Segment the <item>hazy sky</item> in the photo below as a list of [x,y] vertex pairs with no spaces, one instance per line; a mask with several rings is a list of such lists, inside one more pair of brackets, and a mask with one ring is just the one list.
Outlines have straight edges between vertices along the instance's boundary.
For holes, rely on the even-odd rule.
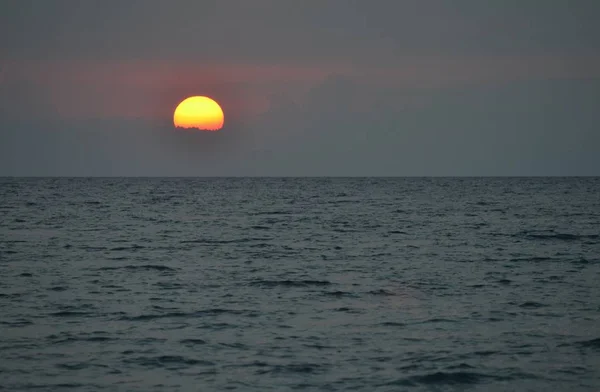
[[[134,176],[349,175],[600,175],[600,2],[596,0],[211,0],[0,0],[0,175]],[[209,95],[221,103],[225,112],[225,128],[217,133],[175,130],[172,125],[172,113],[178,102],[190,95]]]

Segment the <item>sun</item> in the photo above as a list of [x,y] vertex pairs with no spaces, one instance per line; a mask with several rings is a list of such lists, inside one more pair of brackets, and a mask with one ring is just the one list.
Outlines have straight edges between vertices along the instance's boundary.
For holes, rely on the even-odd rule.
[[175,127],[188,129],[193,128],[209,131],[216,131],[222,128],[224,123],[224,117],[223,110],[217,102],[210,98],[203,96],[194,96],[185,99],[178,105],[173,115],[173,119]]

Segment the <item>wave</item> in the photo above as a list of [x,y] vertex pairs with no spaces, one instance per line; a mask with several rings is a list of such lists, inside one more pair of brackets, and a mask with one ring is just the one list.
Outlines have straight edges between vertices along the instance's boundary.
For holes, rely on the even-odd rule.
[[9,321],[0,321],[0,325],[5,325],[11,327],[25,327],[23,326],[33,325],[34,323],[28,320],[27,320],[21,319],[23,320]]
[[361,311],[350,307],[342,307],[334,309],[336,311],[350,313],[361,313]]
[[276,281],[268,280],[257,280],[249,283],[250,285],[255,286],[266,287],[270,288],[279,287],[301,287],[322,286],[326,286],[334,284],[328,281],[312,280],[297,280],[299,281],[291,280],[280,280]]
[[146,270],[150,271],[151,270],[165,272],[165,271],[174,272],[178,270],[175,268],[162,265],[126,265],[128,266],[108,267],[103,267],[96,269],[100,271],[124,270],[135,271]]
[[406,325],[406,324],[399,322],[384,322],[378,325],[384,326],[393,327],[405,327]]
[[225,314],[240,315],[249,314],[253,311],[241,310],[226,309],[218,308],[213,309],[209,309],[192,312],[173,312],[158,314],[146,314],[135,316],[123,316],[119,319],[129,321],[144,321],[168,318],[194,318],[208,316],[215,316]]
[[443,318],[432,318],[421,322],[415,323],[418,324],[437,323],[455,323],[459,321],[457,320],[455,320]]
[[119,340],[113,337],[105,336],[74,336],[70,334],[53,334],[49,335],[44,338],[52,342],[52,344],[64,343],[73,342],[92,342],[92,343],[96,342],[101,343],[105,342]]
[[226,244],[241,243],[245,243],[255,241],[268,241],[273,238],[239,238],[241,239],[225,240],[217,240],[205,239],[187,240],[183,240],[179,242],[182,244]]
[[385,289],[380,289],[378,290],[373,290],[368,292],[368,294],[374,295],[389,296],[395,296],[396,294],[390,291],[384,290]]
[[519,305],[519,307],[528,309],[532,309],[539,308],[547,306],[546,305],[536,302],[532,301],[528,301]]
[[73,311],[60,311],[58,312],[54,312],[49,314],[49,316],[58,317],[81,317],[93,315],[89,312]]
[[251,229],[258,230],[269,230],[272,228],[268,226],[256,225],[255,226],[251,226]]
[[554,259],[550,257],[540,256],[533,256],[531,257],[513,258],[509,261],[514,262],[536,262],[551,261]]
[[387,386],[395,385],[400,386],[435,385],[472,385],[481,383],[486,381],[501,380],[505,378],[481,373],[464,371],[460,371],[456,372],[438,372],[408,377],[393,381],[382,385]]
[[196,365],[205,366],[211,366],[215,364],[210,361],[202,360],[176,355],[161,355],[163,356],[147,357],[141,357],[126,359],[124,362],[131,364],[136,364],[144,367],[155,368],[160,368],[165,367],[171,365],[177,365],[192,366]]
[[62,363],[55,366],[58,368],[68,370],[82,370],[90,367],[94,365],[87,363]]
[[596,339],[589,340],[577,342],[576,345],[580,347],[587,348],[600,349],[600,338],[596,338]]
[[287,215],[291,213],[288,211],[284,211],[276,210],[274,211],[264,211],[252,213],[251,215],[257,216],[268,215]]
[[207,343],[205,340],[201,339],[196,339],[191,338],[187,339],[183,339],[179,341],[181,344],[188,345],[203,345]]
[[340,297],[353,297],[356,295],[354,294],[349,292],[341,291],[333,291],[331,292],[325,292],[321,293],[325,296]]
[[55,391],[53,390],[71,389],[80,390],[85,387],[86,388],[99,388],[99,386],[95,384],[91,384],[87,383],[83,384],[77,383],[68,383],[46,384],[35,384],[28,383],[24,384],[19,384],[15,386],[15,390],[18,389],[27,390],[31,389],[48,390]]
[[599,239],[600,235],[596,234],[581,234],[561,233],[557,233],[552,231],[548,232],[537,232],[523,231],[513,236],[516,237],[523,237],[532,240],[554,240],[567,241],[588,240],[592,240]]
[[[127,247],[115,247],[110,249],[110,251],[129,251],[133,250],[144,249],[145,247],[140,245],[134,244],[134,245]],[[105,248],[101,248],[100,250],[104,249]],[[88,248],[89,250],[89,247]]]
[[276,373],[294,373],[309,374],[320,373],[326,370],[326,366],[320,365],[318,364],[304,363],[302,364],[276,365],[265,368],[264,366],[259,370],[256,371],[256,374],[263,375],[261,374]]

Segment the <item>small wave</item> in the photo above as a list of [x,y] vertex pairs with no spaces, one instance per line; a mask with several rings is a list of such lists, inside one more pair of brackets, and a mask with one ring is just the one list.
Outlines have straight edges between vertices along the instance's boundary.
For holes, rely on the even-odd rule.
[[22,384],[18,385],[19,389],[27,390],[31,389],[48,390],[55,391],[53,390],[68,389],[73,389],[80,390],[85,387],[86,388],[94,388],[99,386],[91,384],[68,383],[46,384],[32,384],[28,383],[26,384]]
[[251,285],[271,288],[276,287],[300,287],[321,286],[325,286],[332,285],[332,283],[328,281],[310,280],[301,280],[297,281],[291,280],[282,280],[278,281],[264,280],[258,280],[248,283]]
[[536,302],[532,301],[528,301],[519,305],[519,307],[524,308],[531,309],[545,307],[546,305]]
[[589,264],[593,262],[589,260],[584,258],[578,258],[580,259],[573,260],[572,263],[575,264]]
[[63,333],[58,335],[54,334],[46,336],[46,339],[50,341],[54,344],[62,343],[77,342],[98,342],[100,343],[109,341],[118,340],[107,336],[74,336],[67,333]]
[[319,350],[332,349],[336,349],[336,347],[334,346],[325,345],[317,344],[303,344],[303,347],[311,348]]
[[474,354],[480,356],[489,356],[494,355],[500,353],[497,351],[489,350],[485,350],[483,351],[475,351]]
[[167,271],[173,272],[178,270],[177,269],[170,267],[162,265],[126,265],[128,266],[110,267],[102,267],[97,269],[100,271],[123,270],[137,271],[142,270],[146,270],[150,271],[151,270],[164,272]]
[[392,296],[396,295],[395,293],[382,289],[378,289],[380,290],[373,290],[368,292],[368,294],[375,295],[388,296]]
[[538,262],[549,261],[553,260],[553,259],[549,257],[538,256],[535,256],[531,257],[513,258],[509,261],[514,262]]
[[321,293],[325,296],[340,297],[355,296],[352,293],[343,291],[334,291],[330,292],[325,292]]
[[577,342],[576,345],[580,347],[598,349],[600,349],[600,338],[598,338],[594,339],[585,341]]
[[176,290],[180,289],[184,287],[184,285],[178,283],[164,282],[158,282],[154,285],[164,290]]
[[324,370],[324,366],[316,364],[304,363],[306,364],[299,364],[279,365],[271,366],[268,368],[263,368],[256,371],[256,374],[281,373],[297,373],[308,374],[319,373]]
[[251,248],[265,248],[272,247],[273,245],[268,243],[260,242],[262,243],[258,243],[253,245],[248,246]]
[[406,324],[399,322],[384,322],[379,325],[393,327],[402,327],[406,326]]
[[270,366],[268,363],[261,361],[256,360],[248,363],[240,363],[224,365],[225,368],[229,368],[233,367],[235,368],[258,367],[266,367]]
[[24,294],[20,293],[14,293],[8,294],[0,293],[0,298],[18,298],[22,296]]
[[555,370],[557,371],[557,372],[570,375],[581,376],[585,375],[587,373],[588,369],[584,367],[580,366],[574,366],[572,367],[564,368]]
[[[133,250],[144,249],[145,247],[140,245],[134,244],[134,245],[127,247],[115,247],[110,249],[110,251],[129,251]],[[105,248],[100,248],[103,249]]]
[[431,318],[433,319],[429,319],[422,322],[419,324],[434,323],[455,323],[458,321],[456,320],[449,319],[443,318]]
[[77,362],[79,363],[61,363],[56,365],[56,367],[60,369],[71,370],[82,370],[91,367],[96,367],[100,365],[95,365],[91,363]]
[[144,367],[155,368],[160,368],[171,365],[179,366],[177,365],[188,366],[198,365],[205,366],[211,366],[215,364],[209,361],[190,358],[174,355],[162,355],[164,356],[150,357],[140,357],[128,359],[123,362],[140,365]]
[[349,307],[342,307],[334,309],[336,311],[350,313],[359,313],[361,312],[357,310]]
[[383,257],[388,257],[393,256],[393,254],[388,252],[383,252],[385,253],[378,253],[371,255],[372,258]]
[[355,233],[360,231],[361,230],[353,229],[348,229],[336,228],[332,230],[333,232],[344,233]]
[[240,315],[248,313],[248,311],[216,308],[210,309],[197,311],[193,312],[172,312],[160,314],[145,314],[137,316],[125,316],[121,317],[121,320],[134,321],[144,321],[160,319],[167,318],[194,318],[206,316],[215,316],[223,314],[227,314]]
[[91,342],[103,342],[115,340],[116,339],[108,337],[102,336],[92,336],[94,337],[82,338],[78,339],[81,340]]
[[220,322],[222,323],[217,323],[211,322],[213,323],[204,323],[197,326],[196,328],[201,329],[208,329],[213,331],[216,330],[231,329],[235,329],[239,328],[239,324],[235,324]]
[[415,386],[420,385],[474,385],[489,380],[501,380],[501,377],[493,376],[475,372],[459,371],[457,372],[438,372],[408,377],[391,382],[383,385]]
[[525,232],[521,232],[516,236],[522,236],[528,239],[535,240],[550,240],[573,241],[591,239],[598,239],[600,236],[596,234],[580,235],[568,233],[557,233],[551,232],[547,233]]
[[286,215],[290,213],[287,211],[282,211],[276,210],[274,211],[265,211],[253,213],[252,215],[258,216],[267,215]]
[[195,339],[192,338],[188,339],[184,339],[180,340],[180,343],[186,345],[203,345],[207,343],[205,340],[201,339]]
[[235,343],[220,343],[220,346],[237,349],[240,350],[244,350],[248,349],[248,346],[242,343],[237,342]]
[[465,363],[461,363],[456,365],[451,365],[445,368],[450,370],[463,369],[475,369],[475,367]]
[[58,312],[51,313],[48,315],[55,317],[81,317],[88,316],[92,313],[88,312],[74,311],[60,311]]
[[327,204],[333,205],[348,204],[354,204],[361,203],[361,201],[359,200],[332,200],[333,201],[329,201]]
[[222,244],[245,243],[255,241],[268,241],[272,238],[239,238],[241,239],[225,240],[217,240],[205,239],[187,240],[183,240],[179,242],[182,244],[216,244],[214,245]]
[[22,327],[34,324],[31,321],[22,319],[23,320],[7,321],[0,321],[0,325],[5,325],[11,327]]

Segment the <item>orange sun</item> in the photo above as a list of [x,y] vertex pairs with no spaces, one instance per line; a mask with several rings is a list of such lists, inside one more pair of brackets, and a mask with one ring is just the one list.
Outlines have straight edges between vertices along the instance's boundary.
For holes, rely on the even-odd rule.
[[175,127],[188,128],[196,128],[200,130],[216,131],[222,128],[224,123],[224,114],[219,104],[210,98],[203,96],[193,96],[182,101],[175,110],[173,118]]

